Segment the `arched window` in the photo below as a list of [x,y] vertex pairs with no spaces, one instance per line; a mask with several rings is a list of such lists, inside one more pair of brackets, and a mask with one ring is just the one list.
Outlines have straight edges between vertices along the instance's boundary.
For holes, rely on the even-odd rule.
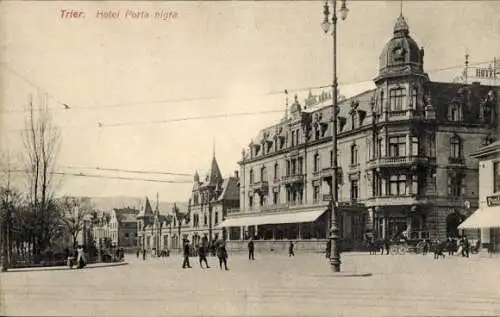
[[358,149],[356,144],[352,144],[351,147],[351,165],[354,165],[359,163],[358,158]]
[[254,183],[254,171],[251,169],[249,173],[249,183],[252,184]]
[[457,159],[462,157],[462,142],[459,136],[457,135],[456,135],[452,137],[450,141],[450,157],[453,158],[457,158]]
[[313,170],[314,172],[318,172],[320,168],[320,157],[319,153],[316,153],[314,156]]
[[262,167],[260,173],[260,181],[263,182],[267,181],[267,172],[266,167]]
[[400,111],[404,109],[405,108],[406,90],[406,89],[402,87],[398,87],[390,90],[390,107],[389,111]]
[[274,166],[274,178],[276,181],[279,177],[279,165],[277,161]]

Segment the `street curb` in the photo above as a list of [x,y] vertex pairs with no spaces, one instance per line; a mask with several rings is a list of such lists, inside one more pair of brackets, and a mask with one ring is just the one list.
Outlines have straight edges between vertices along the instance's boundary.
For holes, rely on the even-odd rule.
[[350,272],[346,271],[348,272],[331,272],[331,274],[308,274],[307,276],[311,277],[328,278],[332,278],[351,277],[370,277],[374,275],[372,273],[364,272]]
[[[17,268],[9,269],[5,272],[1,272],[4,273],[26,272],[49,271],[64,271],[79,270],[75,268],[71,269],[69,267],[65,266],[58,266],[56,267],[41,267],[21,268]],[[118,263],[96,264],[91,264],[85,267],[84,269],[94,269],[111,267],[124,266],[130,264],[127,262],[118,262]]]

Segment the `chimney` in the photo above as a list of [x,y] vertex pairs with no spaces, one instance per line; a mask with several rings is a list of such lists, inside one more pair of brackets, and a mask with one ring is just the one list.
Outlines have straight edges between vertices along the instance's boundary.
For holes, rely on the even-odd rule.
[[239,179],[239,173],[236,169],[234,172],[234,177],[237,179]]

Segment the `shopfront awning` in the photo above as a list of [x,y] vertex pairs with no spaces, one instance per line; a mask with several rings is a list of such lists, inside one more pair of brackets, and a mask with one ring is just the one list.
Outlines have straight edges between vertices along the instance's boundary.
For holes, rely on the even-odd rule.
[[487,207],[481,208],[476,211],[463,222],[458,226],[458,229],[467,229],[490,228],[500,228],[500,206],[493,206],[491,207]]
[[327,209],[319,209],[317,210],[305,211],[289,213],[280,213],[260,215],[245,216],[232,218],[227,219],[216,227],[234,227],[255,225],[274,224],[280,224],[313,222],[319,218]]

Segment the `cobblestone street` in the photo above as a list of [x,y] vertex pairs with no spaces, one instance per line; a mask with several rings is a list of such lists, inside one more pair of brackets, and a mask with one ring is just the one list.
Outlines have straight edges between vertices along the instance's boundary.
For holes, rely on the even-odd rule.
[[230,271],[222,271],[217,267],[215,258],[209,258],[210,269],[201,270],[193,257],[191,263],[194,268],[182,270],[181,265],[182,259],[178,256],[162,259],[137,260],[129,255],[127,266],[82,270],[22,272],[13,272],[1,274],[2,305],[0,315],[68,315],[125,316],[220,315],[397,315],[500,315],[499,258],[475,257],[468,259],[457,257],[435,260],[430,256],[413,255],[395,256],[373,256],[357,253],[343,255],[343,271],[373,273],[371,277],[333,277],[326,260],[319,254],[299,254],[294,258],[272,254],[258,254],[255,261],[250,262],[241,254],[229,255]]

